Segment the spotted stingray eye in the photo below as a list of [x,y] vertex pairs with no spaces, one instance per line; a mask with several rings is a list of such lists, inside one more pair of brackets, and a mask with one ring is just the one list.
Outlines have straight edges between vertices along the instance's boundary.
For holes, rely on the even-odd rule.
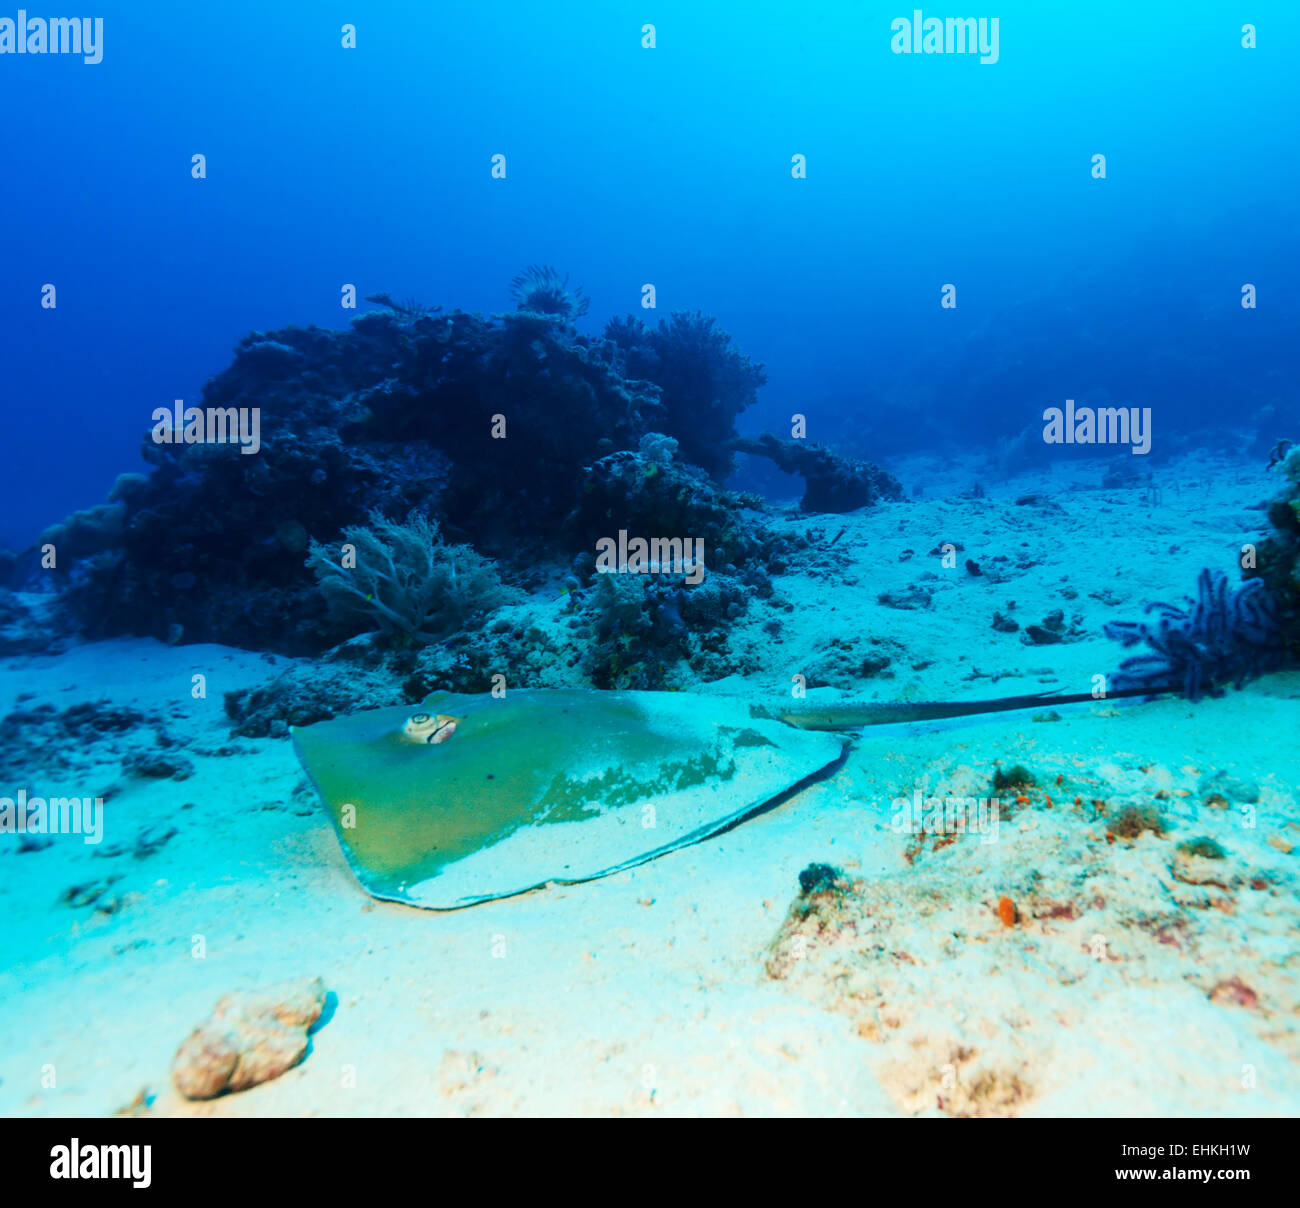
[[448,715],[432,715],[422,712],[411,715],[404,724],[402,730],[403,736],[411,741],[437,745],[447,740],[455,732],[457,719]]
[[419,712],[410,716],[403,725],[403,735],[416,741],[425,742],[436,725],[435,716],[423,712]]

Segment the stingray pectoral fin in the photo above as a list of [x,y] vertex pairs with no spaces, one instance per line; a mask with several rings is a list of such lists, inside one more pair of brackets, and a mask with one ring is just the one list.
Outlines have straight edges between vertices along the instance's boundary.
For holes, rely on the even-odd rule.
[[295,749],[319,793],[356,877],[373,895],[435,909],[450,909],[527,890],[551,881],[574,882],[606,875],[710,836],[840,759],[842,740],[831,734],[805,732],[776,721],[751,717],[746,703],[686,694],[568,690],[513,690],[503,698],[441,693],[426,700],[419,711],[456,718],[455,730],[441,743],[412,742],[406,724],[414,710],[402,708],[371,711],[294,730]]

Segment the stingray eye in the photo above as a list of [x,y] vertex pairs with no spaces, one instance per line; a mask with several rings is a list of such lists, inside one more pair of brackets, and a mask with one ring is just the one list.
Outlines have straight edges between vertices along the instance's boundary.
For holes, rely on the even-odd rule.
[[410,716],[403,725],[403,735],[411,740],[423,742],[429,741],[429,736],[436,726],[436,719],[428,713],[420,712]]
[[450,738],[454,733],[457,727],[457,719],[449,715],[438,714],[434,719],[434,727],[428,735],[426,741],[431,744],[439,744]]
[[402,735],[409,741],[432,744],[437,744],[445,741],[455,732],[457,719],[448,715],[432,715],[422,712],[411,715],[402,727]]

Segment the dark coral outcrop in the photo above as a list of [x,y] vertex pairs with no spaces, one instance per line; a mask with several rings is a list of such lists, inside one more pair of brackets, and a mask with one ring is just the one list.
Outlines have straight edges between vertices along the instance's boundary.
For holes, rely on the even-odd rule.
[[1263,581],[1277,609],[1278,642],[1291,664],[1300,664],[1300,447],[1282,439],[1273,447],[1268,467],[1282,479],[1278,495],[1267,504],[1266,512],[1273,531],[1260,543],[1254,563],[1243,570],[1243,579]]
[[721,482],[732,471],[732,456],[727,443],[735,433],[735,417],[756,401],[756,391],[767,381],[763,368],[741,353],[712,317],[697,313],[676,312],[653,328],[631,316],[609,321],[604,336],[619,348],[629,377],[651,381],[658,386],[664,414],[657,427],[680,442],[682,459],[700,466]]
[[757,438],[735,438],[729,444],[734,450],[770,459],[781,471],[802,476],[805,482],[805,491],[800,507],[807,512],[843,513],[871,505],[882,499],[897,501],[905,498],[902,486],[894,476],[873,464],[840,454],[822,444],[780,438],[771,433],[763,433]]
[[779,553],[780,543],[763,524],[758,513],[764,502],[757,496],[726,490],[716,484],[697,466],[681,461],[676,440],[653,433],[644,438],[637,450],[621,450],[597,459],[583,470],[576,506],[565,521],[573,547],[593,551],[597,540],[616,537],[620,528],[635,536],[698,539],[702,544],[705,566],[712,571],[730,564],[764,564]]
[[[205,384],[199,408],[257,412],[261,439],[255,452],[236,443],[143,443],[152,474],[123,478],[107,503],[72,516],[46,534],[60,554],[57,572],[64,608],[88,637],[134,632],[172,642],[210,641],[291,654],[314,654],[356,634],[355,621],[329,609],[305,563],[313,543],[337,544],[348,529],[424,514],[453,542],[514,566],[520,582],[545,581],[539,565],[566,566],[598,536],[643,525],[649,533],[703,537],[712,558],[738,565],[760,563],[771,554],[771,540],[740,513],[748,501],[715,485],[729,465],[734,416],[752,401],[763,376],[710,318],[676,314],[653,330],[636,321],[613,322],[602,337],[583,336],[573,325],[587,305],[583,294],[550,268],[529,268],[514,284],[518,309],[490,317],[371,295],[382,309],[358,316],[345,331],[295,327],[245,337],[230,365]],[[645,459],[641,441],[659,432],[681,447],[667,460]]]

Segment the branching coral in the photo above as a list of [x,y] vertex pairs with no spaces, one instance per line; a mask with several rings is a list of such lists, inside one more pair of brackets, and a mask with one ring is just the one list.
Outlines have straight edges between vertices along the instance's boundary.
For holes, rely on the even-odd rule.
[[904,498],[902,486],[893,475],[872,464],[839,454],[824,445],[780,438],[766,431],[755,439],[738,437],[731,442],[731,447],[745,453],[770,458],[783,472],[801,475],[807,487],[800,506],[808,512],[846,512],[871,505],[881,498],[898,501]]
[[721,482],[732,470],[732,457],[725,443],[735,435],[734,417],[757,401],[756,390],[767,381],[762,367],[737,350],[730,337],[712,318],[699,313],[675,312],[652,329],[635,319],[613,319],[606,325],[604,336],[621,350],[628,377],[650,380],[660,387],[665,415],[662,430],[680,442],[682,458],[704,468]]
[[473,618],[516,598],[502,583],[493,563],[466,545],[446,544],[436,522],[414,511],[403,525],[372,512],[369,525],[351,525],[344,530],[345,544],[342,555],[313,540],[307,564],[314,572],[333,618],[363,622],[389,636],[427,643],[439,640],[466,626]]
[[1181,689],[1192,701],[1204,695],[1219,696],[1228,682],[1239,688],[1245,680],[1279,665],[1282,657],[1276,604],[1261,580],[1254,579],[1233,590],[1225,573],[1205,568],[1197,578],[1197,598],[1187,598],[1183,607],[1163,602],[1149,602],[1144,610],[1149,619],[1111,622],[1104,627],[1105,634],[1128,648],[1144,642],[1153,652],[1126,658],[1112,682],[1119,689],[1150,687],[1152,691]]
[[557,271],[549,266],[532,265],[512,281],[511,289],[519,310],[527,312],[552,316],[571,322],[587,313],[589,302],[579,287],[570,287],[568,275],[561,278]]

